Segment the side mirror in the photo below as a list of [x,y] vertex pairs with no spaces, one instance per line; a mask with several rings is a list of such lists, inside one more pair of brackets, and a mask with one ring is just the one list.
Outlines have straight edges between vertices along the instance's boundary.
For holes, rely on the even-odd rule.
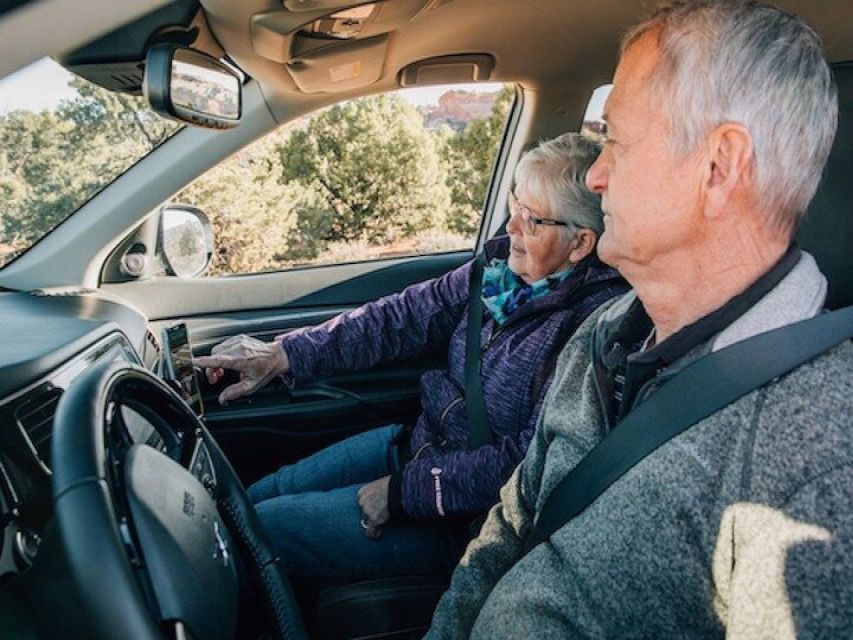
[[154,46],[147,52],[143,84],[143,91],[153,110],[160,114],[195,126],[220,129],[235,127],[239,124],[242,110],[241,95],[241,80],[237,72],[229,66],[202,52],[168,43],[162,43]]
[[211,262],[214,244],[212,227],[206,215],[199,209],[186,205],[165,205],[160,212],[159,247],[162,260],[168,274],[184,278],[193,278],[204,272]]

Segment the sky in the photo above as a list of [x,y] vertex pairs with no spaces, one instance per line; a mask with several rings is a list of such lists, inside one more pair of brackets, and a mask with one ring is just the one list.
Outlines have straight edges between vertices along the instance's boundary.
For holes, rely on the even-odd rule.
[[0,113],[4,113],[18,109],[37,111],[44,109],[50,109],[57,105],[60,100],[73,97],[77,93],[66,84],[71,74],[49,58],[44,58],[0,81]]
[[593,92],[584,117],[584,121],[597,121],[601,120],[606,99],[612,88],[611,83],[597,88]]

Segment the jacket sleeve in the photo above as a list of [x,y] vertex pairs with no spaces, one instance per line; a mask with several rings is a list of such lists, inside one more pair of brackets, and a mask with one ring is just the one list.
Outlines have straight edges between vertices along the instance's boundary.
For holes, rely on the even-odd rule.
[[539,490],[547,445],[541,428],[537,428],[527,455],[500,491],[501,501],[491,508],[478,536],[468,546],[453,575],[449,589],[442,597],[434,614],[430,629],[425,637],[432,640],[468,638],[480,610],[497,582],[517,561],[533,525],[534,507]]
[[[538,387],[539,396],[524,428],[520,431],[501,437],[496,443],[473,449],[456,450],[411,461],[403,469],[400,497],[403,515],[415,519],[425,519],[485,512],[498,501],[500,489],[506,482],[527,451],[533,436],[545,393],[553,376],[552,371],[542,386]],[[455,409],[465,411],[464,403]]]
[[290,374],[294,383],[300,384],[339,373],[364,370],[381,363],[414,356],[421,352],[446,346],[467,305],[469,284],[472,267],[470,262],[441,277],[412,285],[400,293],[387,296],[346,313],[341,314],[318,326],[295,330],[285,335],[281,342],[290,363]]
[[[733,506],[730,516],[732,540],[730,557],[714,565],[715,581],[724,587],[726,638],[737,640],[760,636],[778,638],[847,637],[853,625],[853,515],[849,489],[853,484],[853,465],[849,464],[820,475],[796,492],[781,509],[754,502]],[[726,531],[726,515],[720,530]]]

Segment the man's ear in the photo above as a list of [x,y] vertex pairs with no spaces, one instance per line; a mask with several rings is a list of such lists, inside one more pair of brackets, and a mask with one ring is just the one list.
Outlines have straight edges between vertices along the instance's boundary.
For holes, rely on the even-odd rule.
[[708,161],[705,184],[705,215],[709,217],[718,217],[728,209],[728,205],[734,193],[739,189],[747,188],[751,190],[753,178],[753,166],[754,150],[752,138],[746,127],[738,123],[723,123],[712,132],[708,142]]
[[586,228],[581,228],[576,231],[574,236],[571,241],[569,260],[572,264],[576,264],[580,262],[594,251],[597,238],[596,234],[593,230]]

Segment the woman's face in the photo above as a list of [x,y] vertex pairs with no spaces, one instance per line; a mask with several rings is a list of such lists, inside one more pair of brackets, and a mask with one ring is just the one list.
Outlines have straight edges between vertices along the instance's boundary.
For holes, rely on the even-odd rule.
[[547,276],[566,269],[579,260],[572,261],[574,229],[562,226],[536,225],[534,235],[525,232],[522,216],[529,213],[538,218],[557,220],[541,203],[532,200],[524,185],[520,185],[514,190],[519,204],[516,214],[511,216],[506,228],[510,238],[510,253],[508,261],[509,268],[526,283],[530,284]]

